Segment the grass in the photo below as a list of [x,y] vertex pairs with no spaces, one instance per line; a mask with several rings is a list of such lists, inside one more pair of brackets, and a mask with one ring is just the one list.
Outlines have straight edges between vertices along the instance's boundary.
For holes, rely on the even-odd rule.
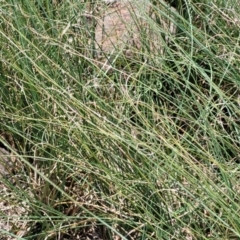
[[[152,1],[150,14],[142,14],[148,28],[138,25],[141,36],[140,50],[130,45],[131,55],[116,49],[109,58],[111,69],[103,67],[94,50],[94,22],[86,17],[85,10],[90,9],[96,14],[96,4],[78,1],[2,1],[0,9],[0,97],[1,103],[0,118],[1,148],[9,151],[9,156],[1,157],[2,165],[6,158],[11,163],[7,174],[1,176],[2,186],[1,197],[0,222],[7,222],[9,227],[0,224],[0,239],[95,239],[178,239],[240,239],[239,204],[239,174],[240,170],[239,131],[240,100],[239,85],[239,14],[236,1],[220,1],[199,3],[195,1],[183,1],[176,11],[163,1]],[[154,32],[154,37],[148,34],[148,30]]]

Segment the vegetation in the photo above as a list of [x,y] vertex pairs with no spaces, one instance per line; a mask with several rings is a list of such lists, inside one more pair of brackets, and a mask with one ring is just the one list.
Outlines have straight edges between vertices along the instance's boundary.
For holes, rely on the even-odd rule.
[[[156,37],[151,37],[136,17],[136,23],[141,34],[139,47],[129,44],[130,55],[118,48],[108,56],[103,53],[109,64],[108,68],[103,66],[103,59],[98,58],[94,32],[98,7],[107,7],[102,3],[69,0],[63,1],[38,0],[30,1],[2,0],[0,6],[0,130],[1,138],[0,148],[8,152],[10,156],[1,157],[2,164],[11,163],[7,173],[1,173],[2,189],[0,199],[17,212],[9,214],[0,207],[0,221],[9,224],[11,228],[0,227],[0,239],[140,239],[240,239],[239,205],[240,181],[240,117],[239,30],[240,14],[237,1],[177,1],[151,1],[148,15],[141,7],[142,17]],[[90,19],[86,10],[94,14]]]

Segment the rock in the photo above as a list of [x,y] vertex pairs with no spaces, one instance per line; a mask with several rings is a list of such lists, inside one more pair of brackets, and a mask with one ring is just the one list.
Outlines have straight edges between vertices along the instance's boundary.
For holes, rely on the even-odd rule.
[[97,24],[95,32],[96,45],[96,49],[101,55],[101,52],[110,53],[117,49],[119,50],[128,46],[139,48],[140,46],[140,32],[139,25],[147,23],[143,20],[146,16],[148,7],[144,1],[140,1],[136,4],[132,2],[128,1],[116,1],[108,7],[104,9],[98,18]]
[[13,164],[11,157],[10,151],[9,153],[6,149],[2,148],[0,148],[0,174],[3,175],[8,175],[12,168]]

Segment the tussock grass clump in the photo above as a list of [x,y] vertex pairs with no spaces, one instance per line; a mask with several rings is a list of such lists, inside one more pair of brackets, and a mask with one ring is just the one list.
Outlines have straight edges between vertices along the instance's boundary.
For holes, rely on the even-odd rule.
[[239,127],[240,103],[239,80],[239,13],[235,2],[216,1],[212,2],[180,1],[150,1],[147,8],[138,8],[138,14],[142,12],[141,21],[136,16],[135,27],[127,29],[125,35],[138,30],[138,45],[128,41],[108,52],[98,45],[95,31],[99,17],[99,8],[107,8],[103,3],[72,1],[1,1],[0,13],[0,102],[0,155],[1,190],[0,199],[0,238],[5,239],[219,239],[236,239],[240,237],[239,208],[239,168],[240,158]]

